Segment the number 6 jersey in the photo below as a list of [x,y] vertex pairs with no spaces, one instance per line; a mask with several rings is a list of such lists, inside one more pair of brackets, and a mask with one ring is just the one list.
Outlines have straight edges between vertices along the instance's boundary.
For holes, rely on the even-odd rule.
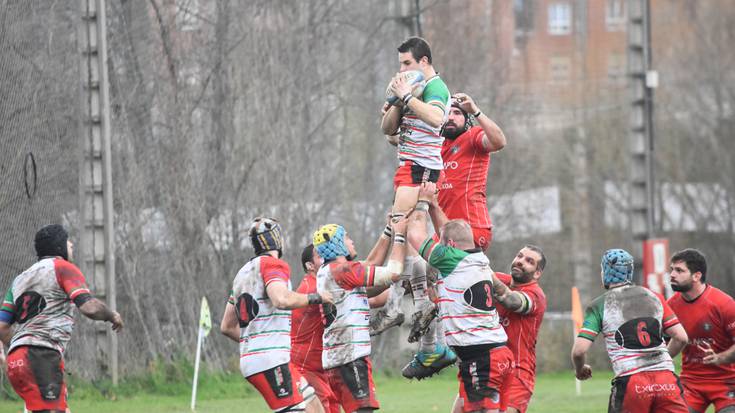
[[644,371],[674,370],[674,366],[663,338],[663,331],[679,323],[677,317],[661,296],[641,286],[628,285],[614,288],[595,299],[586,309],[583,326],[577,336],[593,341],[598,334],[603,333],[608,354],[611,360],[616,377],[625,376]]

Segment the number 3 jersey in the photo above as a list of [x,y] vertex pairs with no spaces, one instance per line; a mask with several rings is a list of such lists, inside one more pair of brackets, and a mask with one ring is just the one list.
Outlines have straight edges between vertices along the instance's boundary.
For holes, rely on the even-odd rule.
[[63,353],[71,337],[74,323],[74,309],[72,302],[79,307],[92,298],[84,276],[75,265],[61,258],[46,258],[40,260],[15,278],[6,294],[0,310],[0,320],[10,324],[17,323],[17,327],[10,344],[10,351],[20,346],[35,346],[49,348]]
[[428,263],[440,271],[439,280],[436,284],[438,291],[440,312],[439,317],[445,330],[446,343],[451,346],[466,346],[488,344],[506,344],[507,336],[499,320],[499,316],[492,299],[492,270],[489,265],[489,260],[480,249],[462,250],[436,242],[429,237],[422,245],[419,252],[424,257],[428,257]]
[[614,288],[595,299],[586,309],[583,326],[577,336],[593,341],[598,334],[603,333],[608,354],[611,360],[616,377],[625,376],[644,371],[674,370],[674,366],[663,338],[663,331],[679,323],[677,317],[661,296],[641,286],[628,285]]
[[291,311],[276,309],[266,292],[267,286],[275,282],[282,282],[290,289],[290,270],[287,263],[275,257],[265,255],[254,258],[239,270],[234,280],[229,302],[234,305],[240,328],[240,368],[243,376],[247,377],[289,362],[291,345],[290,335],[291,323]]

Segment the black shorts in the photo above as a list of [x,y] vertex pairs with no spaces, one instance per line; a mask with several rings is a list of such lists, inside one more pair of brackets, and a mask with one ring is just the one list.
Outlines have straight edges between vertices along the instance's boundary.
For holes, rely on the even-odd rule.
[[394,188],[405,186],[415,187],[420,185],[424,182],[431,182],[436,183],[440,181],[442,171],[426,168],[409,160],[401,160],[394,177]]

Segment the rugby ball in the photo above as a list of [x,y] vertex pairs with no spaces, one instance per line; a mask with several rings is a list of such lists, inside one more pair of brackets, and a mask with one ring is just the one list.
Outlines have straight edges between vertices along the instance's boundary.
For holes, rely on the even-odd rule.
[[[412,95],[415,97],[419,97],[423,92],[425,86],[424,77],[422,72],[417,70],[402,72],[401,74],[412,88]],[[398,102],[399,97],[395,96],[390,90],[390,82],[386,90],[386,101],[392,105]]]

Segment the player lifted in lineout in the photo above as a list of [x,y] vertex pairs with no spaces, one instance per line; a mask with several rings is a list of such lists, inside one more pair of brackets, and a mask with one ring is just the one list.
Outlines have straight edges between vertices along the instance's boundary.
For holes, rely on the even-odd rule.
[[[446,214],[448,219],[463,219],[472,227],[474,246],[486,252],[492,239],[492,226],[486,199],[487,178],[492,153],[501,150],[506,144],[505,136],[497,124],[482,112],[472,98],[464,93],[457,93],[452,98],[448,118],[441,132],[445,139],[442,146],[443,170],[444,177],[440,184],[438,205]],[[448,364],[446,358],[435,361],[433,354],[420,350],[402,370],[403,377],[420,379],[430,376]],[[385,307],[387,312],[396,307],[387,303]],[[473,126],[470,115],[478,122],[480,126]],[[422,342],[429,342],[431,337],[422,338]],[[433,238],[438,241],[438,233]]]
[[332,302],[329,292],[304,294],[291,291],[290,269],[287,263],[279,258],[282,256],[283,240],[280,224],[269,218],[256,218],[249,229],[250,240],[256,255],[239,270],[234,280],[230,296],[226,305],[220,328],[222,333],[239,344],[241,373],[261,394],[268,405],[275,413],[297,412],[322,413],[324,409],[314,391],[291,361],[291,309]]
[[[423,38],[411,37],[398,47],[400,69],[389,85],[389,92],[397,99],[396,104],[387,109],[383,117],[381,127],[385,135],[398,135],[398,152],[399,164],[394,177],[395,197],[392,211],[395,216],[403,215],[416,205],[420,185],[425,182],[438,182],[443,168],[441,150],[444,139],[441,135],[441,128],[446,120],[450,102],[449,90],[434,68],[429,44]],[[409,342],[420,341],[419,352],[427,362],[436,367],[446,366],[455,362],[456,356],[450,349],[435,341],[435,326],[432,321],[436,315],[436,305],[430,301],[427,290],[426,264],[413,248],[408,248],[404,271],[410,282],[414,303],[414,311]],[[420,71],[421,85],[414,89],[408,81],[417,77],[409,75]],[[400,287],[390,295],[401,296]],[[377,331],[381,331],[386,327],[377,327]]]

